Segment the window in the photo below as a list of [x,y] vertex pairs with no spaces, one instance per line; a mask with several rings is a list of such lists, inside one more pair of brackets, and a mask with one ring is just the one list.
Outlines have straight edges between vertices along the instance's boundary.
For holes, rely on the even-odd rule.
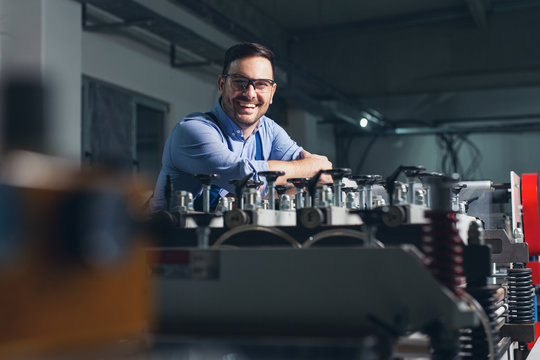
[[144,174],[153,185],[157,177],[161,164],[161,156],[163,145],[165,120],[168,112],[168,104],[88,77],[83,77],[82,148],[83,163],[90,165],[100,165],[111,166],[115,169],[122,169]]

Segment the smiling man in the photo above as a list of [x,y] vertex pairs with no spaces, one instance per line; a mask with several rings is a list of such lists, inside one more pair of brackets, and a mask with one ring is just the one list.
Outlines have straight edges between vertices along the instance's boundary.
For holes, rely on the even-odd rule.
[[[223,70],[217,81],[220,98],[210,112],[189,114],[175,126],[168,138],[163,151],[162,166],[150,206],[151,211],[163,210],[167,203],[165,196],[166,179],[169,175],[174,191],[185,190],[194,193],[196,210],[202,210],[202,191],[200,182],[192,176],[196,174],[217,174],[221,177],[213,183],[211,194],[211,209],[215,208],[218,198],[234,191],[234,186],[227,182],[232,179],[240,179],[251,173],[258,173],[264,171],[285,171],[285,176],[278,178],[278,184],[285,184],[287,178],[304,177],[311,177],[320,170],[332,168],[332,165],[325,156],[311,154],[295,143],[279,125],[265,115],[272,101],[277,85],[274,79],[274,54],[268,49],[256,43],[240,43],[228,49],[225,55]],[[263,195],[267,192],[265,183]]]

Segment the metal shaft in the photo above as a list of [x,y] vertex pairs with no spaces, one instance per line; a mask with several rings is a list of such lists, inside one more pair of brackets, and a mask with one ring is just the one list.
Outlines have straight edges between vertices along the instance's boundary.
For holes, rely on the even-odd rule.
[[297,188],[296,190],[295,203],[296,209],[300,209],[304,207],[304,203],[303,199],[304,195],[304,192],[302,188]]
[[333,184],[333,193],[334,191],[333,200],[333,204],[334,206],[341,207],[342,201],[342,190],[341,192],[342,185],[342,181],[338,179],[339,180],[335,180]]
[[414,204],[415,200],[414,187],[414,178],[407,178],[407,200],[409,204]]
[[359,208],[361,209],[365,209],[366,207],[366,191],[365,186],[359,186],[358,190],[359,196]]
[[203,185],[203,212],[209,213],[210,211],[210,185]]
[[373,187],[372,185],[368,185],[366,189],[366,209],[370,210],[371,209],[373,208],[373,194],[372,189],[373,191]]
[[269,209],[274,210],[275,210],[275,182],[271,181],[268,182],[269,196]]
[[209,247],[209,243],[210,229],[208,226],[201,226],[196,229],[197,240],[199,249],[200,248],[205,249]]

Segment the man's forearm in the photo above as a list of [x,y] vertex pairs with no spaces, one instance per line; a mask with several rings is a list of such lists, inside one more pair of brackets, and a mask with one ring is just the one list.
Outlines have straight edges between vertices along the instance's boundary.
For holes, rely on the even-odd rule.
[[324,156],[309,154],[310,156],[302,159],[289,161],[284,161],[272,160],[268,161],[269,169],[272,171],[284,171],[285,175],[277,179],[277,184],[280,185],[287,184],[286,179],[292,178],[313,177],[319,170],[330,169],[332,168],[332,163]]

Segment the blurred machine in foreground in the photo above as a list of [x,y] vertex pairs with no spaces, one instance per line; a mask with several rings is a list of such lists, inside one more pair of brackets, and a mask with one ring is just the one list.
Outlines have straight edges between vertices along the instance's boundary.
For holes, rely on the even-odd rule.
[[0,358],[23,359],[43,357],[60,358],[71,351],[78,356],[112,346],[122,339],[141,338],[149,330],[150,312],[150,291],[145,266],[146,257],[143,248],[146,244],[135,224],[132,187],[120,177],[108,175],[94,171],[82,172],[64,162],[34,153],[14,152],[3,158],[3,173],[0,179],[0,300]]

